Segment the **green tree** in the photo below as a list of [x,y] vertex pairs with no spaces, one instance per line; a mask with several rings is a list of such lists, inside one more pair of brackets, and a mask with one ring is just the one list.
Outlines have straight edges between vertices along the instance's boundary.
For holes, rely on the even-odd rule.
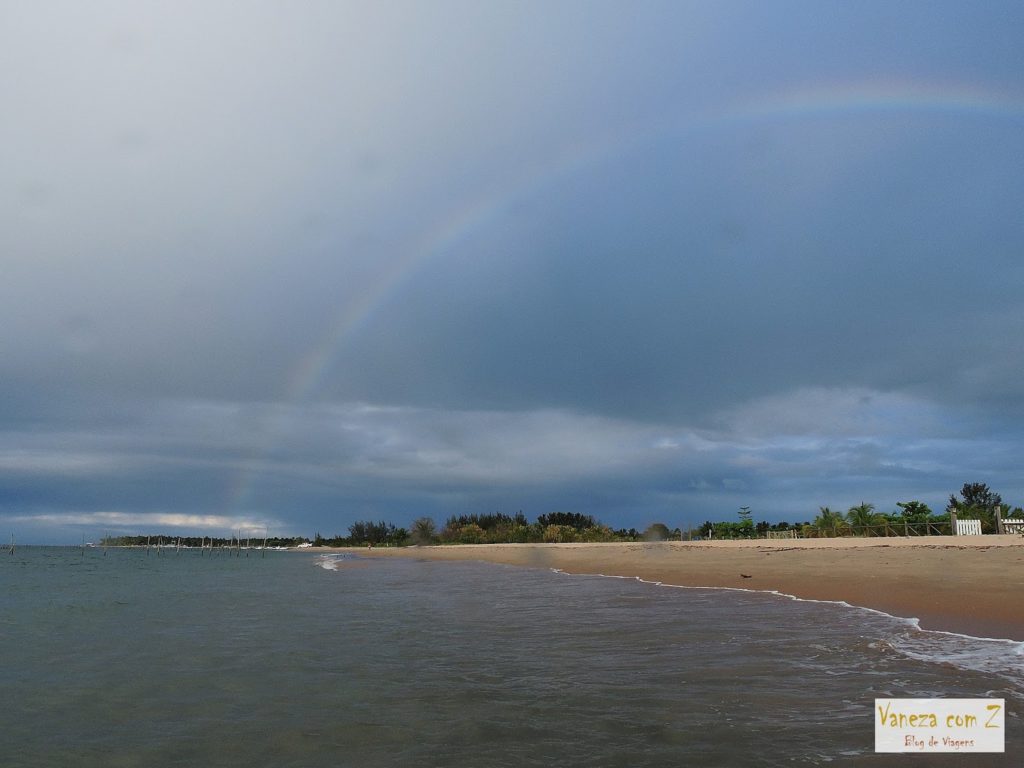
[[543,537],[544,542],[551,543],[566,543],[576,541],[577,537],[577,529],[570,525],[549,524],[544,528]]
[[383,541],[390,546],[404,546],[408,543],[410,536],[408,530],[402,527],[395,528],[393,526]]
[[607,526],[600,524],[585,529],[579,533],[579,540],[587,542],[608,542],[615,540],[615,535],[611,529]]
[[746,506],[742,506],[739,511],[740,522],[739,527],[739,532],[741,536],[746,537],[753,535],[755,531],[752,519],[752,513],[750,507]]
[[398,529],[393,524],[382,521],[378,522],[366,521],[355,521],[349,528],[349,540],[351,544],[356,545],[366,543],[375,545],[389,539],[393,540]]
[[835,535],[846,528],[846,521],[842,513],[832,510],[827,506],[823,506],[819,508],[819,513],[812,523],[814,529],[821,535]]
[[881,523],[880,516],[875,513],[875,509],[873,504],[862,502],[861,504],[850,508],[847,513],[847,520],[854,531],[870,535],[869,527]]
[[458,534],[458,539],[459,543],[472,544],[486,543],[486,532],[478,525],[474,523],[470,523],[460,528]]
[[953,512],[959,517],[965,519],[977,519],[981,521],[983,531],[990,532],[995,530],[995,511],[1001,508],[1002,502],[1000,495],[990,490],[986,483],[965,483],[960,492],[961,498],[951,495],[946,508],[946,513]]
[[429,517],[420,517],[413,522],[411,528],[411,537],[414,543],[420,545],[427,545],[433,543],[436,535],[436,527],[433,519]]
[[950,496],[949,506],[964,508],[988,509],[993,510],[1002,503],[1000,494],[992,492],[985,483],[965,483],[961,490],[962,501],[954,495]]
[[897,505],[900,509],[900,515],[903,520],[909,523],[922,523],[927,522],[932,515],[932,511],[928,505],[919,501],[909,501],[907,502],[897,502]]
[[490,543],[512,541],[514,536],[522,538],[529,524],[525,516],[520,510],[514,517],[500,512],[489,514],[467,514],[449,517],[440,535],[441,540],[446,542],[459,541],[462,528],[469,525],[475,525],[486,532],[485,541]]
[[570,526],[578,531],[593,527],[598,524],[592,516],[582,514],[573,512],[552,512],[545,514],[539,515],[537,521],[542,528],[546,528],[551,525]]
[[1004,520],[1008,518],[1019,519],[1024,517],[1024,511],[1020,506],[1012,507],[1006,503],[1001,503],[999,506],[1000,515]]

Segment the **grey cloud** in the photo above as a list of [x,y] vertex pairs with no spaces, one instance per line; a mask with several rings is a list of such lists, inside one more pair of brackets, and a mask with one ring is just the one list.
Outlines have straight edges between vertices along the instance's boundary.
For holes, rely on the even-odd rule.
[[60,4],[7,6],[0,29],[0,211],[0,515],[46,515],[50,527],[100,513],[264,517],[300,528],[337,528],[357,516],[575,507],[638,526],[653,516],[726,514],[741,503],[781,516],[821,503],[914,493],[935,501],[968,479],[990,480],[1008,499],[1024,487],[1014,461],[1022,430],[1022,181],[1020,8],[1016,4],[905,6],[637,3],[483,4],[362,3]]
[[[624,420],[560,411],[443,411],[361,404],[289,406],[248,403],[168,402],[149,412],[137,412],[132,426],[90,432],[6,433],[0,456],[0,515],[12,521],[58,522],[62,506],[79,514],[122,513],[279,520],[315,527],[360,516],[435,514],[440,517],[490,506],[539,513],[569,506],[640,526],[654,517],[682,518],[723,516],[756,498],[761,515],[808,518],[816,503],[856,503],[858,494],[888,505],[911,495],[938,504],[966,468],[981,474],[1009,472],[1014,440],[952,436],[933,405],[875,392],[813,391],[759,401],[720,415],[715,429]],[[985,468],[963,461],[963,452],[1002,459]],[[1002,486],[1007,496],[1024,489]]]

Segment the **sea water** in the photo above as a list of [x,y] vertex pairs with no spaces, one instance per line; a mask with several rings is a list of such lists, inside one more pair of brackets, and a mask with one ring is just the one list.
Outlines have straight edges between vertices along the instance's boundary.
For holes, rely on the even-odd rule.
[[[798,601],[764,593],[664,587],[629,579],[566,575],[546,569],[288,552],[203,553],[193,550],[22,548],[0,560],[0,760],[3,766],[682,766],[907,765],[1017,766],[1024,763],[1024,659],[1021,644],[921,631],[910,621],[835,604]],[[873,754],[875,697],[1003,697],[1007,703],[1006,754],[916,757]]]

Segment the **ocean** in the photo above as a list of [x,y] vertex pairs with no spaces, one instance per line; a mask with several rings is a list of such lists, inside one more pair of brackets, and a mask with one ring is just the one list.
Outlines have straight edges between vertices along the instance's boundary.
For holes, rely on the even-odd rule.
[[[297,766],[474,766],[864,766],[913,765],[1018,766],[1024,763],[1024,657],[1021,644],[921,631],[911,622],[866,610],[754,592],[663,587],[623,578],[572,576],[544,569],[307,552],[243,551],[240,556],[169,550],[22,547],[0,557],[0,764],[9,768],[49,766]],[[905,756],[874,754],[873,706],[875,697],[1006,698],[1006,754]]]

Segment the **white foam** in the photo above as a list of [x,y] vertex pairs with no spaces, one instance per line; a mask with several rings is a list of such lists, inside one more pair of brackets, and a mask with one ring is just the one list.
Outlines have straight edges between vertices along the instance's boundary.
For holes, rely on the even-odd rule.
[[337,570],[339,565],[343,560],[348,559],[345,554],[324,554],[317,557],[315,563],[321,568],[332,571]]
[[961,669],[997,675],[1013,684],[1018,692],[1024,693],[1024,643],[1004,639],[975,637],[958,633],[918,629],[914,632],[889,639],[890,647],[909,658],[927,662],[945,664]]
[[1017,692],[1024,693],[1024,642],[1003,638],[980,637],[948,631],[922,629],[918,618],[897,616],[877,609],[854,605],[845,601],[803,598],[776,590],[763,590],[734,587],[698,587],[668,584],[636,577],[605,574],[571,574],[557,568],[551,568],[553,572],[569,576],[576,575],[635,580],[648,585],[680,589],[725,591],[768,595],[798,602],[830,604],[883,617],[899,625],[903,631],[885,639],[888,646],[906,657],[929,663],[947,664],[959,669],[994,674],[1013,684]]

